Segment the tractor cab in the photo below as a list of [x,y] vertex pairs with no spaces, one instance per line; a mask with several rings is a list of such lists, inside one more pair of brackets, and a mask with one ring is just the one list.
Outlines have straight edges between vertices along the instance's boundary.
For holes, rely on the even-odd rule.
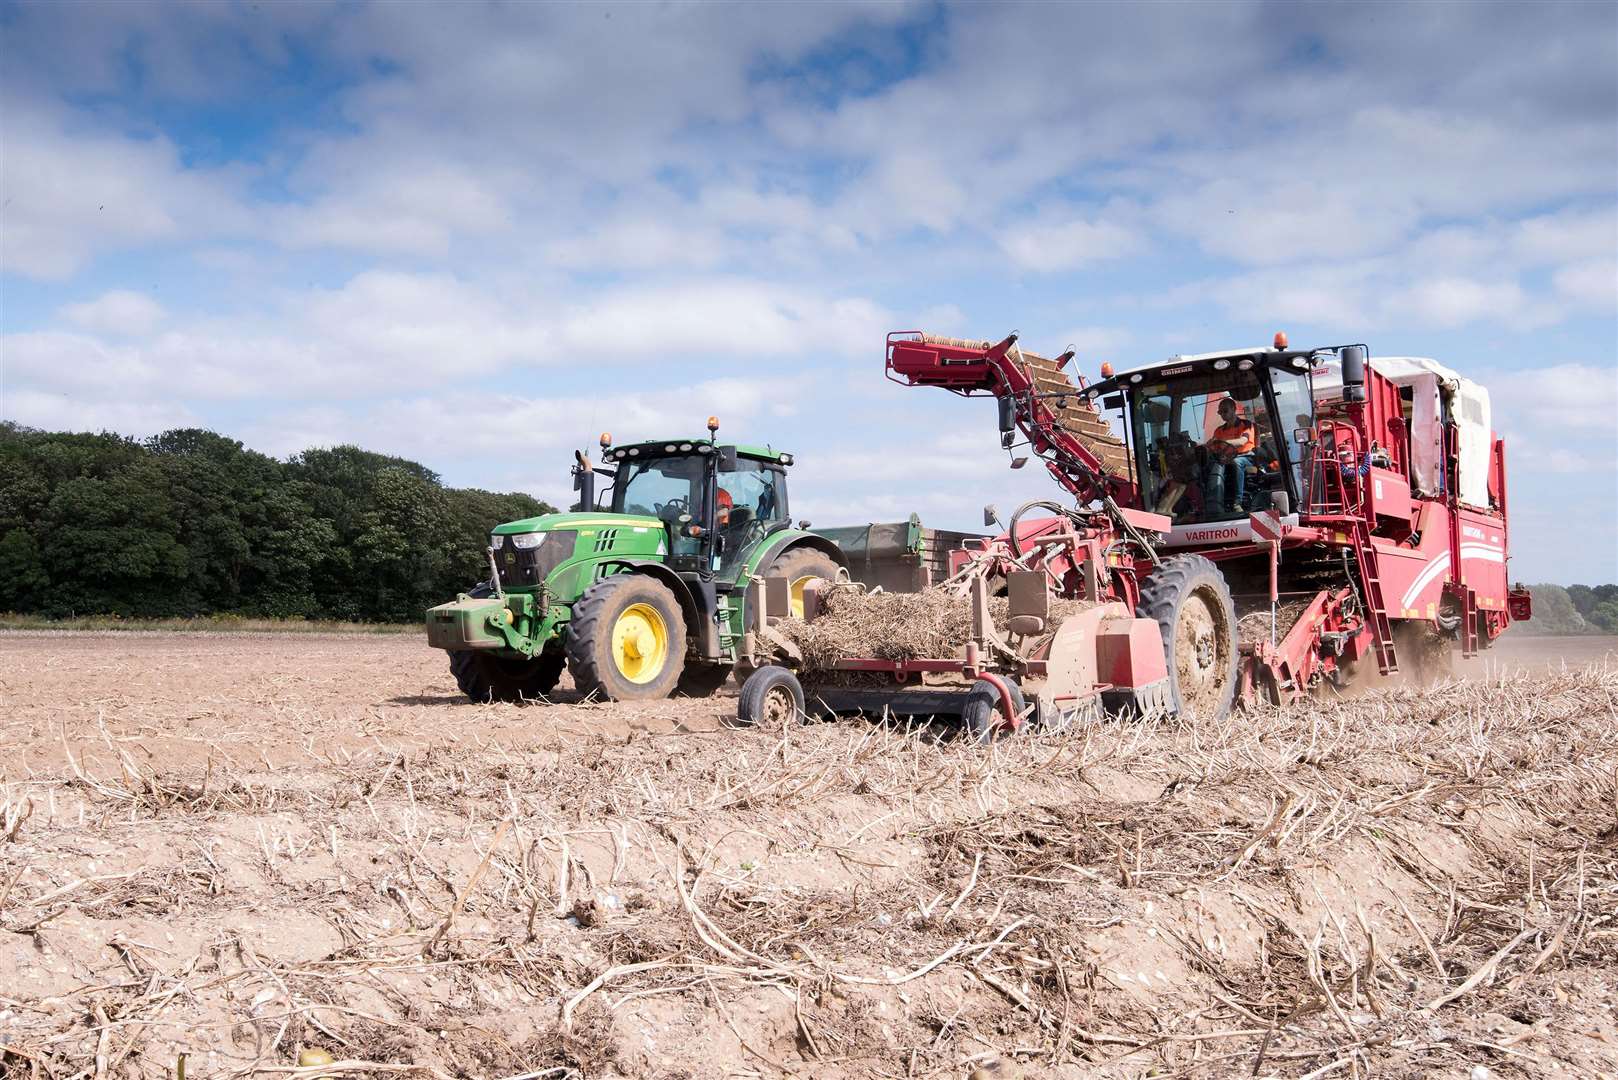
[[1124,409],[1129,454],[1138,483],[1140,507],[1171,517],[1175,527],[1245,520],[1250,513],[1274,507],[1287,510],[1301,505],[1304,485],[1303,459],[1313,426],[1314,406],[1310,391],[1310,356],[1278,349],[1252,349],[1176,357],[1167,362],[1126,372],[1091,386],[1088,393],[1104,405]]
[[764,447],[716,444],[711,438],[651,441],[616,447],[603,435],[602,458],[611,464],[612,487],[601,495],[601,509],[616,514],[654,518],[661,522],[668,537],[667,564],[674,572],[734,580],[735,572],[766,539],[789,527],[786,472],[793,456]]

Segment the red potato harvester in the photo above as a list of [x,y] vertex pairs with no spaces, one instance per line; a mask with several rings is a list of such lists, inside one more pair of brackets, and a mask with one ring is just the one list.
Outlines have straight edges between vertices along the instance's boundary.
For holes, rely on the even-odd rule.
[[[798,651],[773,628],[785,607],[769,602],[774,583],[763,579],[751,637],[760,668],[744,687],[741,712],[750,720],[816,702],[824,710],[959,714],[979,736],[1086,712],[1172,711],[1190,720],[1220,720],[1236,703],[1289,701],[1327,685],[1342,686],[1370,665],[1385,675],[1405,667],[1423,681],[1444,673],[1455,650],[1471,657],[1532,611],[1526,588],[1509,586],[1505,448],[1491,429],[1488,391],[1431,359],[1370,356],[1364,344],[1295,349],[1278,333],[1273,346],[1185,356],[1116,374],[1104,363],[1099,382],[1070,377],[1071,350],[1051,360],[1023,351],[1015,334],[996,343],[898,331],[887,336],[886,373],[897,382],[998,399],[1000,439],[1018,468],[1036,456],[1074,504],[1040,501],[1020,507],[1000,533],[953,551],[948,584],[972,604],[971,639],[958,656],[892,660],[847,656],[828,669],[804,670]],[[989,596],[1006,596],[1011,614],[1003,635],[988,617]],[[1052,598],[1091,602],[1078,614],[1052,619]]]

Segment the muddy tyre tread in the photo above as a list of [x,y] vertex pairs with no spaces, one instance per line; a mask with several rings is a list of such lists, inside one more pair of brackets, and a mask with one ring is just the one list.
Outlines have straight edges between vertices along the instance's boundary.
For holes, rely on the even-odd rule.
[[1136,615],[1157,621],[1163,639],[1170,691],[1168,703],[1176,714],[1185,717],[1187,712],[1180,685],[1179,670],[1173,648],[1177,622],[1186,600],[1198,591],[1206,591],[1215,605],[1222,611],[1226,639],[1224,643],[1228,656],[1223,690],[1204,714],[1188,719],[1218,721],[1227,716],[1232,708],[1238,683],[1239,647],[1236,638],[1235,608],[1228,584],[1216,565],[1204,556],[1184,554],[1165,557],[1141,585]]

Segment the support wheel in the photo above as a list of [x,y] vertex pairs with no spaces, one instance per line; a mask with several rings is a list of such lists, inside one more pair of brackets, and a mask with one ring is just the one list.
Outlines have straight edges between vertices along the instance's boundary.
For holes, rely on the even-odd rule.
[[649,577],[630,573],[605,578],[591,585],[573,606],[566,644],[567,664],[579,692],[614,701],[665,699],[675,690],[684,666],[686,630],[679,603],[668,587]]
[[[980,744],[988,744],[996,738],[1013,734],[1000,707],[1001,698],[998,689],[989,681],[980,679],[974,682],[966,694],[962,712],[963,730],[965,736]],[[1002,676],[1010,692],[1015,710],[1020,716],[1027,707],[1018,683],[1008,676]]]
[[675,688],[675,696],[696,698],[709,697],[717,692],[731,674],[731,666],[726,664],[713,664],[697,662],[687,662]]
[[460,689],[473,703],[512,702],[546,697],[553,691],[560,678],[565,662],[562,651],[554,649],[533,658],[512,658],[495,655],[488,652],[468,650],[449,653],[450,669]]
[[1163,640],[1173,707],[1182,719],[1192,721],[1218,721],[1228,716],[1237,685],[1238,650],[1235,629],[1234,603],[1223,575],[1209,559],[1195,555],[1179,555],[1166,558],[1141,584],[1137,615],[1157,621]]
[[741,689],[737,712],[739,720],[744,724],[774,727],[785,725],[805,713],[805,698],[799,679],[790,671],[777,665],[764,665],[748,676]]

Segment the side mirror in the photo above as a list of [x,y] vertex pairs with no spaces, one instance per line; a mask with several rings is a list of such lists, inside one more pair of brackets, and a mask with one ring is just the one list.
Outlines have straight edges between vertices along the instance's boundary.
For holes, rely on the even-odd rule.
[[998,518],[997,511],[993,504],[988,504],[983,509],[983,523],[985,527],[1003,528]]
[[1124,406],[1124,397],[1121,393],[1104,396],[1102,400],[1102,404],[1105,409],[1112,410],[1121,410]]
[[798,523],[798,527],[800,530],[807,531],[811,529],[811,523],[806,519],[801,519]]
[[1309,428],[1300,427],[1295,429],[1293,433],[1294,442],[1300,445],[1307,445],[1311,440],[1312,433]]
[[1027,463],[1029,459],[1025,456],[1012,458],[1010,465],[1010,469],[1017,470],[1023,468]]
[[736,446],[721,447],[719,453],[719,471],[732,472],[737,471],[738,463]]
[[998,428],[1002,435],[1013,432],[1015,428],[1015,403],[1011,397],[1002,397],[997,399],[998,413]]

